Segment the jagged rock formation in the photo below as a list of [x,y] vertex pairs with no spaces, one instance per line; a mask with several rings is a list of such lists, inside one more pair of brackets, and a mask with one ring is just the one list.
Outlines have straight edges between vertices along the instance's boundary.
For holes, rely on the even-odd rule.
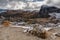
[[40,11],[39,10],[40,17],[46,18],[44,17],[49,17],[49,13],[54,13],[52,12],[60,13],[60,9],[56,7],[52,6],[42,5]]

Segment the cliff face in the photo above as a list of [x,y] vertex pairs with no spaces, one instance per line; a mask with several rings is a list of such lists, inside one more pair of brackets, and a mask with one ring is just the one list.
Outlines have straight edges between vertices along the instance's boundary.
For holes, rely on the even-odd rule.
[[54,13],[52,12],[59,13],[60,13],[60,9],[56,7],[52,6],[50,6],[42,5],[40,11],[39,10],[40,17],[46,18],[44,17],[49,17],[49,13]]

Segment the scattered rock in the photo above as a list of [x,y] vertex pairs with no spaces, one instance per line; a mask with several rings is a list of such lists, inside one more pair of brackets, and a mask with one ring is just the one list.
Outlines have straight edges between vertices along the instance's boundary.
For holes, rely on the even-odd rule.
[[55,34],[55,36],[60,37],[60,33],[56,33],[58,34]]
[[47,25],[46,23],[46,27],[56,27],[56,24],[52,23],[48,23]]
[[41,27],[37,28],[39,27],[35,27],[31,30],[24,30],[24,32],[27,32],[32,35],[36,36],[40,38],[45,39],[48,37],[48,32],[42,28]]
[[49,31],[53,29],[54,28],[49,27],[51,28],[44,28],[44,30]]

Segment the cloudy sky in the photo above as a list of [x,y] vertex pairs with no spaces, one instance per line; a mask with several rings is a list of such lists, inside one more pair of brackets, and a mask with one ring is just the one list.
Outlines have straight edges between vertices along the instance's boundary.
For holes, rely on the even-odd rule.
[[3,9],[15,9],[13,10],[20,9],[39,9],[41,6],[42,5],[55,6],[59,8],[60,8],[60,0],[0,0],[0,8]]

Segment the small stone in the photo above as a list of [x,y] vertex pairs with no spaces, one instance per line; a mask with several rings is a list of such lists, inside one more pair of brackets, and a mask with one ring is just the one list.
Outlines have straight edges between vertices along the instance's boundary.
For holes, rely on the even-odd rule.
[[60,33],[56,33],[58,34],[55,34],[55,36],[60,37]]

